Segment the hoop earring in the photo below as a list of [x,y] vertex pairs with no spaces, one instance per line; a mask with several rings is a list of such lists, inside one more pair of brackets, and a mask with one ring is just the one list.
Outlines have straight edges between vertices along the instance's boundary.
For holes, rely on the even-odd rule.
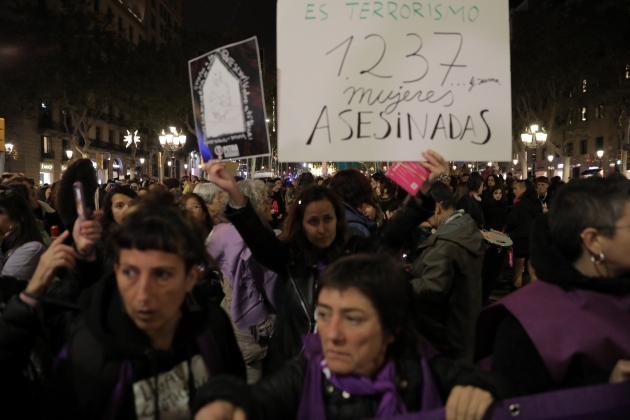
[[599,265],[604,262],[605,258],[604,254],[600,252],[600,253],[598,257],[599,259],[595,258],[597,257],[593,255],[591,257],[591,262],[596,265]]

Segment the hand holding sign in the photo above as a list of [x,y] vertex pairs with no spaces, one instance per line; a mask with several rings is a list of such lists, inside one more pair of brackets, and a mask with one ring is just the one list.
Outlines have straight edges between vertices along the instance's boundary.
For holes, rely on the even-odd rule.
[[246,201],[245,197],[238,187],[236,180],[226,169],[226,163],[217,159],[213,159],[205,163],[204,170],[208,175],[210,181],[218,186],[227,192],[230,198],[230,203],[236,207],[244,205]]

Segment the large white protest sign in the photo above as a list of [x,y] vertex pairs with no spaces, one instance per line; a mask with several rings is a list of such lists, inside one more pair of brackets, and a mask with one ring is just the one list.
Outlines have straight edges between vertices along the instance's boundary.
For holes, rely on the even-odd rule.
[[279,157],[281,161],[358,161],[402,161],[419,159],[421,151],[430,148],[438,151],[450,160],[483,160],[498,161],[511,159],[511,111],[508,1],[491,0],[457,0],[443,2],[407,1],[350,1],[278,0],[278,77],[279,81],[278,120]]

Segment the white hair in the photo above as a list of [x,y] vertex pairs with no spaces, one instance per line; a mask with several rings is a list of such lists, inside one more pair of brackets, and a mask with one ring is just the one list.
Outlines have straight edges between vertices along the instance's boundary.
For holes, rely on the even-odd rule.
[[224,192],[224,190],[215,184],[208,182],[206,183],[201,183],[196,185],[193,192],[198,195],[207,203],[211,203],[215,195],[218,193]]

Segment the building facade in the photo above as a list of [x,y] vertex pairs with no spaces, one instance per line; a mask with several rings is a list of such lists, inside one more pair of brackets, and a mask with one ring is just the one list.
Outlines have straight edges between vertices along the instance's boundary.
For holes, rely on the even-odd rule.
[[[4,154],[4,171],[20,173],[43,184],[59,180],[70,162],[68,151],[72,151],[72,158],[81,157],[78,150],[71,150],[64,121],[64,111],[58,104],[42,102],[38,105],[37,117],[20,117],[6,118],[6,143],[13,144],[13,152]],[[125,118],[119,108],[109,105],[88,130],[89,146],[87,153],[97,170],[99,182],[105,182],[109,179],[158,177],[157,156],[161,149],[155,133],[139,133],[140,138],[135,155],[135,167],[132,168],[131,148],[126,146],[124,139],[129,128],[125,123]],[[177,33],[181,25],[181,0],[92,0],[91,8],[96,12],[109,15],[113,24],[113,28],[135,45],[144,41],[152,42],[157,48],[169,42]],[[184,175],[187,162],[173,158],[163,158],[165,177]],[[59,7],[55,0],[49,0],[46,7]],[[86,142],[81,138],[78,146],[83,147]],[[171,166],[166,165],[171,159]]]

